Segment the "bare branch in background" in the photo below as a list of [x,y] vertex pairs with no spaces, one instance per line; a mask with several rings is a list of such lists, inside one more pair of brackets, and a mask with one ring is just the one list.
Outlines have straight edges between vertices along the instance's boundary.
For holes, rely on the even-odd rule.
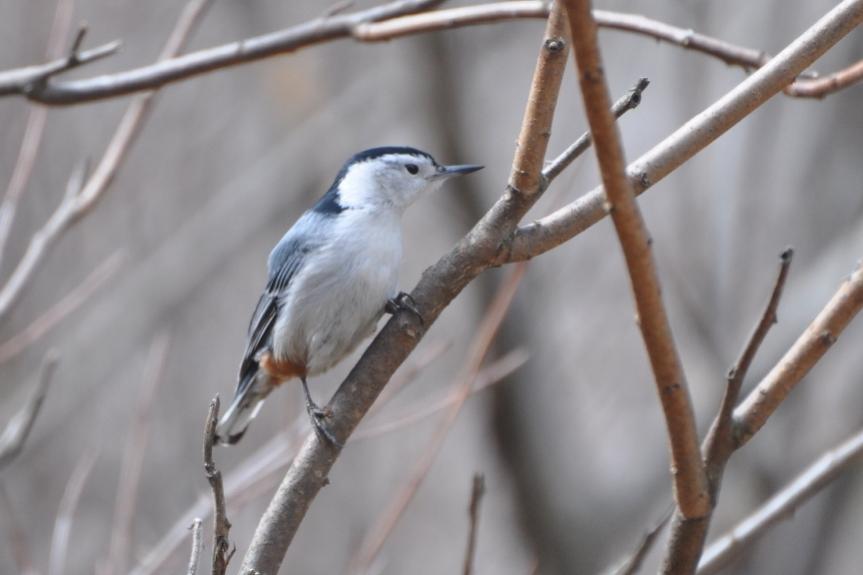
[[676,503],[684,517],[701,517],[709,511],[709,501],[706,478],[699,449],[697,428],[686,379],[662,298],[660,282],[651,249],[652,241],[635,199],[635,195],[625,172],[625,157],[613,115],[610,110],[611,103],[598,46],[597,27],[592,17],[590,0],[566,0],[566,7],[573,39],[573,49],[578,67],[582,98],[590,127],[610,212],[624,255],[636,304],[638,321],[653,371],[658,394],[663,408],[671,451],[671,465]]
[[463,569],[463,575],[471,575],[473,571],[477,541],[480,505],[485,492],[485,479],[482,474],[477,473],[473,476],[471,496],[468,508],[469,522],[468,538]]
[[215,431],[219,413],[220,401],[218,395],[211,401],[206,422],[203,446],[203,457],[205,474],[213,493],[214,525],[212,575],[224,575],[228,564],[234,553],[230,548],[229,533],[231,524],[227,517],[224,490],[221,473],[216,466],[213,460],[212,454],[214,443],[216,439]]
[[[47,64],[0,72],[0,96],[17,95],[48,105],[66,105],[116,97],[153,89],[213,71],[296,51],[320,43],[348,37],[361,42],[379,42],[420,33],[522,18],[547,18],[550,3],[538,0],[494,3],[429,12],[425,11],[439,4],[441,0],[402,0],[359,12],[340,15],[343,5],[317,19],[282,30],[195,52],[172,60],[117,73],[88,79],[48,83],[49,78],[67,69],[68,58]],[[739,46],[638,15],[596,10],[593,15],[599,26],[645,36],[717,58],[730,65],[740,66],[748,71],[762,66],[771,59],[763,51]],[[843,70],[822,78],[812,72],[788,87],[786,94],[797,97],[819,98],[858,82],[863,76],[863,60]],[[103,57],[116,50],[118,43],[111,43],[79,56],[86,58]]]
[[[131,145],[139,134],[144,121],[154,102],[154,91],[136,97],[127,109],[104,154],[92,175],[87,178],[83,169],[71,178],[64,198],[41,229],[34,233],[23,256],[6,282],[0,289],[0,319],[6,316],[20,297],[50,250],[69,228],[89,212],[111,184],[127,155]],[[191,33],[202,17],[211,0],[190,0],[185,6],[160,56],[160,60],[167,60],[177,55],[186,44]]]
[[127,572],[127,562],[133,538],[133,523],[136,515],[138,488],[148,445],[152,418],[152,411],[157,391],[165,379],[164,374],[169,350],[170,336],[164,333],[156,337],[151,345],[135,414],[125,446],[116,499],[106,571],[107,575]]
[[75,513],[84,488],[98,456],[98,451],[91,450],[85,453],[80,459],[70,475],[59,506],[52,534],[48,575],[63,575],[68,572],[67,553]]
[[526,270],[526,264],[520,264],[514,268],[509,276],[503,283],[477,331],[469,351],[466,363],[455,384],[456,400],[450,407],[427,446],[422,451],[404,485],[390,501],[361,544],[359,549],[352,560],[348,571],[352,573],[365,573],[369,571],[387,540],[430,471],[463,406],[470,394],[485,359],[508,311]]
[[858,265],[856,270],[845,280],[840,288],[814,320],[783,357],[734,411],[733,418],[735,450],[747,443],[786,398],[792,390],[833,345],[847,326],[863,307],[863,265]]
[[708,547],[697,571],[698,575],[712,575],[720,571],[761,537],[772,527],[779,522],[793,515],[797,509],[815,495],[819,493],[851,466],[859,461],[863,455],[863,430],[833,449],[825,453],[787,486],[775,495],[756,511]]
[[[47,118],[47,109],[41,106],[31,106],[28,112],[24,133],[16,162],[0,208],[0,263],[2,261],[8,239],[17,211],[17,205],[29,182],[41,143]],[[67,42],[74,9],[74,0],[58,0],[46,51],[46,59],[51,60],[59,57],[63,47]]]
[[4,484],[0,481],[0,514],[3,518],[8,530],[8,542],[13,561],[19,575],[37,575],[33,562],[30,543],[24,528],[20,523]]
[[106,283],[115,276],[125,261],[125,251],[119,250],[113,253],[100,264],[77,286],[70,291],[22,330],[0,344],[0,365],[7,362],[21,353],[40,340],[61,322],[85,303]]
[[[304,416],[297,419],[292,428],[273,437],[229,472],[224,481],[225,498],[232,501],[232,507],[239,510],[247,503],[256,500],[255,494],[265,486],[269,489],[278,476],[291,461],[299,447],[293,439],[298,431],[307,427],[307,420]],[[185,511],[163,537],[143,558],[140,565],[131,571],[131,575],[151,575],[159,573],[166,563],[183,545],[188,535],[188,524],[196,518],[208,519],[212,508],[210,498],[201,498]],[[418,406],[405,408],[402,412],[381,422],[362,427],[352,436],[352,442],[370,439],[400,430],[431,417],[452,405],[458,398],[450,394],[442,400],[436,401],[426,400],[418,401]],[[527,354],[522,350],[513,350],[482,369],[471,389],[472,395],[502,381],[527,361]],[[405,374],[399,377],[416,376],[415,370],[423,368],[425,363],[434,359],[441,349],[449,346],[438,346],[426,351],[428,355],[417,360],[410,370],[413,374]],[[375,406],[383,407],[393,396],[382,394]],[[390,385],[398,383],[395,376]],[[402,380],[403,385],[410,382]]]
[[777,321],[777,310],[788,274],[794,251],[788,247],[781,255],[779,270],[769,299],[762,314],[738,359],[727,375],[726,387],[720,408],[702,445],[702,450],[710,491],[711,511],[701,518],[686,518],[675,514],[666,551],[665,568],[667,572],[694,572],[701,555],[713,512],[717,504],[722,478],[727,462],[736,448],[734,436],[733,412],[738,400],[741,388],[751,363],[770,329]]
[[[387,322],[343,383],[327,407],[332,413],[331,430],[339,441],[345,441],[357,426],[397,368],[407,357],[442,311],[494,258],[502,243],[540,195],[523,190],[518,193],[509,188],[498,201],[451,252],[426,271],[412,295],[425,322],[421,323],[402,314]],[[339,450],[319,442],[315,435],[305,442],[259,523],[240,571],[276,572],[310,504],[327,480],[327,476],[338,455]],[[544,41],[536,74],[546,74],[542,89],[548,94],[541,99],[551,106],[556,102],[547,95],[558,92],[564,67],[546,66],[542,59],[559,58],[561,50],[557,46],[552,51]],[[560,24],[560,18],[549,18],[549,28],[544,39],[562,38],[565,33],[562,29],[550,28],[552,24]],[[545,141],[540,132],[550,132],[550,126],[541,126],[527,118],[537,129],[537,138]],[[541,159],[538,165],[523,164],[522,169],[534,169],[539,173],[542,167]]]
[[[635,192],[639,194],[650,188],[710,144],[772,97],[780,92],[810,65],[863,21],[863,0],[843,0],[771,60],[702,112],[695,116],[637,160],[628,166],[627,173]],[[541,254],[573,238],[606,216],[604,208],[605,194],[600,186],[566,206],[545,217],[520,227],[506,250],[500,253],[497,264],[528,259]]]
[[192,524],[189,528],[192,532],[192,545],[189,562],[187,570],[187,575],[197,575],[200,556],[203,545],[202,536],[202,521],[199,517],[193,520]]
[[[155,64],[116,74],[89,79],[61,82],[33,81],[51,76],[66,69],[67,60],[0,73],[0,95],[20,95],[41,103],[52,105],[71,104],[108,98],[157,89],[166,84],[199,75],[213,70],[241,64],[295,51],[304,47],[340,38],[350,37],[355,27],[365,22],[372,22],[418,11],[440,4],[443,0],[399,0],[350,14],[326,16],[283,30],[199,51],[180,57],[172,57]],[[112,44],[90,52],[97,52],[100,57],[116,49]],[[92,53],[85,53],[80,57],[90,57]]]
[[672,507],[655,526],[645,533],[635,550],[622,563],[618,568],[613,571],[614,575],[635,575],[640,569],[644,560],[655,544],[665,526],[671,518],[673,509]]
[[7,424],[0,438],[0,471],[20,454],[38,416],[56,370],[58,359],[53,352],[49,352],[43,361],[38,378],[37,385],[28,401]]

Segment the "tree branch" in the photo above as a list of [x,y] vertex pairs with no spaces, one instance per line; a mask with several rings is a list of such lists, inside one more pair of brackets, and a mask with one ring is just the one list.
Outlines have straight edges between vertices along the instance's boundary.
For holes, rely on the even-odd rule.
[[49,386],[56,371],[58,360],[54,352],[50,352],[43,361],[37,385],[28,401],[14,417],[9,421],[0,437],[0,471],[19,455],[32,429],[47,394]]
[[[340,441],[344,441],[358,425],[398,366],[403,362],[442,311],[458,294],[471,281],[493,261],[503,242],[540,195],[526,190],[516,192],[508,187],[504,194],[453,250],[425,272],[412,295],[425,322],[421,324],[406,313],[389,320],[342,384],[328,406],[332,414],[331,430]],[[326,481],[327,476],[339,453],[336,447],[320,442],[314,433],[305,442],[259,523],[240,571],[256,570],[265,573],[276,572],[310,504]],[[549,106],[554,106],[564,67],[548,65],[543,60],[559,58],[561,50],[552,51],[544,41],[531,90],[540,84],[544,87],[542,100]],[[563,37],[564,30],[552,28],[552,24],[560,25],[561,18],[549,18],[545,39]],[[537,131],[534,137],[547,141],[541,134],[550,131],[550,125],[542,126],[528,118]],[[539,171],[542,166],[524,162],[521,169]],[[550,114],[542,114],[550,121]],[[542,82],[536,76],[545,76]]]
[[[203,74],[213,70],[241,64],[295,51],[301,48],[339,38],[350,37],[356,25],[410,13],[439,4],[443,0],[398,0],[384,5],[345,15],[326,16],[283,30],[163,60],[158,63],[123,72],[88,79],[49,83],[48,78],[68,69],[68,59],[23,69],[0,73],[0,95],[22,95],[33,101],[49,105],[67,105],[109,98],[157,89],[167,84]],[[111,53],[117,46],[110,44],[95,50],[100,57]],[[92,62],[94,53],[83,53],[78,56]]]
[[[184,56],[122,72],[87,79],[61,82],[49,82],[50,78],[69,69],[70,59],[65,58],[41,65],[0,72],[0,96],[17,95],[48,105],[70,105],[151,90],[209,72],[296,51],[317,44],[347,37],[362,42],[380,42],[420,33],[522,18],[547,18],[550,3],[539,0],[501,2],[422,13],[442,0],[402,0],[363,11],[342,15],[336,9],[318,19],[275,32],[194,52]],[[644,36],[717,58],[730,65],[740,66],[748,71],[762,66],[771,59],[763,51],[739,46],[638,15],[596,10],[593,15],[599,26]],[[846,69],[822,78],[813,73],[789,86],[785,93],[796,97],[819,98],[859,81],[863,75],[863,60]],[[74,67],[111,54],[120,43],[111,43],[85,53],[78,54]]]
[[228,564],[235,551],[230,549],[229,533],[231,524],[227,517],[224,490],[221,473],[216,466],[213,460],[212,453],[216,437],[215,432],[219,414],[220,401],[218,395],[211,401],[205,427],[203,449],[203,457],[205,474],[213,492],[214,525],[212,575],[225,575]]
[[201,551],[203,546],[202,537],[202,521],[199,517],[193,520],[192,524],[189,528],[192,532],[192,543],[190,557],[187,569],[187,575],[197,575],[197,573]]
[[[695,155],[787,86],[812,63],[863,21],[863,0],[843,0],[776,56],[705,110],[694,117],[628,167],[627,173],[636,194],[644,192]],[[603,188],[600,186],[568,205],[532,223],[521,226],[508,245],[508,250],[499,254],[497,264],[528,259],[556,247],[587,229],[605,216]]]
[[717,573],[744,550],[750,546],[776,524],[794,514],[797,509],[815,495],[820,492],[863,456],[863,430],[850,438],[837,447],[825,453],[789,484],[748,517],[709,546],[697,570],[698,575],[712,575]]
[[626,262],[637,309],[638,322],[650,360],[665,418],[671,450],[671,466],[677,505],[684,517],[701,517],[709,511],[709,501],[706,477],[700,454],[695,419],[685,376],[662,299],[660,283],[651,249],[652,241],[635,199],[634,193],[625,172],[625,159],[614,118],[610,110],[611,103],[598,46],[597,28],[592,16],[590,0],[566,0],[565,5],[568,13],[583,102],[590,126],[610,212]]
[[485,481],[484,476],[480,473],[476,473],[473,477],[470,502],[468,507],[469,525],[468,538],[463,569],[463,575],[471,575],[473,572],[479,521],[479,514],[482,498],[485,493]]
[[720,408],[702,445],[710,493],[710,512],[701,518],[686,518],[675,512],[663,567],[666,573],[693,573],[701,556],[706,537],[717,501],[726,464],[736,448],[734,437],[733,412],[738,400],[743,382],[753,359],[770,329],[777,322],[777,310],[793,256],[793,250],[788,248],[780,255],[780,266],[771,295],[760,318],[734,366],[729,370],[725,391]]
[[783,357],[738,407],[733,413],[734,441],[735,450],[747,443],[785,399],[791,391],[832,346],[845,328],[863,307],[863,265],[858,265],[857,269],[844,282],[825,307]]
[[[64,198],[41,229],[34,233],[21,259],[4,285],[0,289],[0,318],[4,317],[21,296],[49,251],[72,225],[90,212],[109,186],[127,155],[130,147],[138,135],[145,119],[153,104],[154,91],[139,96],[129,105],[96,169],[90,177],[86,178],[86,167],[82,168],[70,178]],[[209,5],[210,0],[188,0],[160,56],[161,60],[169,59],[180,52]]]

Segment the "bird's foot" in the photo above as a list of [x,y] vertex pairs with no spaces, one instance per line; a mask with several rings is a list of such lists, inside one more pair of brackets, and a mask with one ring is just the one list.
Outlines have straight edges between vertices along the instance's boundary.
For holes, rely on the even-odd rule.
[[327,427],[325,421],[332,416],[332,411],[328,408],[321,408],[313,402],[307,401],[306,407],[313,429],[320,439],[328,443],[332,446],[340,449],[344,447],[344,444],[337,440],[331,431]]
[[405,311],[409,312],[417,318],[421,324],[424,324],[424,319],[419,311],[415,301],[410,294],[403,292],[399,292],[396,296],[388,300],[384,311],[393,315]]

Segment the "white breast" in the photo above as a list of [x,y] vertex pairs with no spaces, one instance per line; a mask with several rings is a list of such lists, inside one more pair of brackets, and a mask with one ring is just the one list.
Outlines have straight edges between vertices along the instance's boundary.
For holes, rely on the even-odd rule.
[[274,337],[274,350],[278,358],[305,365],[309,374],[314,375],[331,367],[349,353],[364,339],[372,334],[388,300],[396,293],[402,249],[400,214],[394,210],[377,211],[370,213],[360,209],[347,209],[337,216],[336,229],[329,244],[309,256],[309,260],[294,280],[276,323]]

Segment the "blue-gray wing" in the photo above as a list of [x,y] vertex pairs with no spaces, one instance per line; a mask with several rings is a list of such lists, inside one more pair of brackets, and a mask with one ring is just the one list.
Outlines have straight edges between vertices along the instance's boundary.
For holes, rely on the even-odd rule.
[[237,393],[241,393],[252,380],[258,369],[258,357],[261,352],[271,348],[273,332],[280,307],[291,286],[292,281],[303,266],[312,248],[312,243],[295,238],[289,233],[279,243],[271,254],[268,262],[269,274],[267,285],[259,300],[250,322],[248,330],[246,349],[241,363]]

